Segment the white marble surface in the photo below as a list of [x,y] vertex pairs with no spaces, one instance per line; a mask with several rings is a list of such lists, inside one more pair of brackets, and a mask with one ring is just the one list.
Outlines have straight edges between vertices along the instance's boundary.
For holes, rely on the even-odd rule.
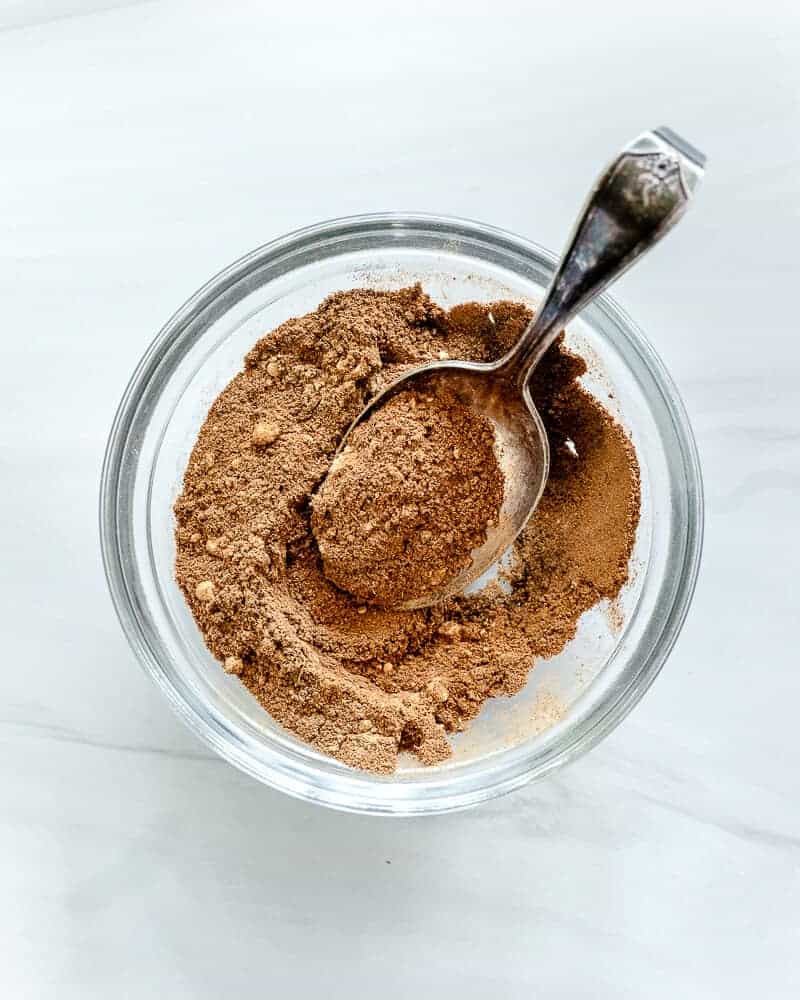
[[[2,668],[0,681],[0,997],[16,998],[291,996],[657,998],[791,998],[800,992],[800,658],[797,651],[800,469],[800,348],[796,299],[800,213],[800,19],[795,2],[747,4],[673,1],[645,13],[634,3],[483,3],[302,4],[0,0],[0,477]],[[604,745],[559,775],[469,813],[422,821],[377,821],[315,809],[265,789],[214,757],[177,722],[126,646],[105,590],[95,525],[98,476],[108,426],[130,371],[161,323],[208,275],[271,236],[325,217],[395,207],[454,213],[496,223],[556,248],[598,164],[638,130],[665,121],[710,153],[709,179],[694,213],[648,263],[621,281],[616,295],[653,338],[685,395],[702,450],[709,508],[704,566],[690,619],[662,676],[637,710]]]

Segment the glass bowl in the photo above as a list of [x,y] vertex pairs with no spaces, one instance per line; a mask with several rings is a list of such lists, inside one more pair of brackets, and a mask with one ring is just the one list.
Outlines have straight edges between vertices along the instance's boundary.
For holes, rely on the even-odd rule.
[[331,291],[360,286],[395,288],[419,281],[440,305],[508,298],[536,303],[553,273],[555,257],[535,244],[493,227],[452,218],[389,213],[333,220],[284,236],[250,253],[212,279],[172,316],[141,360],[125,392],[112,427],[102,474],[100,506],[101,543],[109,587],[120,621],[138,658],[188,725],[223,758],[272,787],[313,802],[351,811],[401,815],[442,812],[471,805],[511,790],[566,763],[591,748],[625,717],[655,679],[676,639],[690,604],[700,559],[703,526],[701,477],[693,436],[679,395],[652,346],[612,299],[604,294],[571,325],[567,335],[591,364],[583,382],[617,415],[632,437],[641,464],[642,514],[631,569],[631,580],[612,607],[600,606],[583,615],[575,637],[557,657],[537,664],[524,691],[510,699],[491,699],[465,733],[452,737],[453,759],[431,769],[404,758],[394,776],[358,772],[309,748],[277,724],[235,678],[228,676],[209,654],[174,579],[173,503],[197,432],[213,399],[241,367],[244,355],[256,339],[290,317],[313,310]]

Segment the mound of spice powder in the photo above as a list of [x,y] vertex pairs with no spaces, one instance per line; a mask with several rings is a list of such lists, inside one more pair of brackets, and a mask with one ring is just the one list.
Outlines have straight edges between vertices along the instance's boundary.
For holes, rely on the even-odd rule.
[[211,653],[246,686],[280,724],[319,751],[355,767],[385,773],[395,770],[399,751],[411,751],[426,765],[442,761],[451,753],[447,735],[464,729],[488,698],[514,694],[522,688],[536,660],[555,655],[573,638],[580,615],[603,599],[614,599],[625,584],[639,516],[639,472],[634,450],[623,429],[579,381],[586,364],[557,341],[538,366],[531,389],[550,437],[551,475],[537,511],[518,540],[506,588],[493,587],[474,597],[455,597],[433,608],[405,612],[377,606],[338,587],[327,575],[312,527],[312,497],[325,477],[342,435],[368,399],[405,370],[443,354],[472,361],[495,361],[517,339],[531,312],[513,301],[462,305],[445,312],[417,286],[390,292],[361,289],[333,294],[313,313],[287,321],[252,347],[243,369],[212,404],[191,455],[176,504],[176,577]]
[[470,564],[472,551],[485,542],[488,527],[498,522],[503,499],[503,477],[494,450],[494,432],[490,421],[468,407],[444,387],[436,391],[401,390],[354,429],[345,448],[337,456],[312,504],[312,525],[327,577],[343,590],[369,602],[391,607],[431,594]]

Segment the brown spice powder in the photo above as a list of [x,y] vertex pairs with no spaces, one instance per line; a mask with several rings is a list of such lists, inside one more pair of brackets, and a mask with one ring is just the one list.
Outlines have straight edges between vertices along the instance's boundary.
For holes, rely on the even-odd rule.
[[312,504],[312,527],[322,558],[325,575],[340,588],[368,602],[394,607],[434,591],[470,563],[472,550],[484,543],[488,526],[497,522],[503,499],[503,477],[494,452],[494,433],[491,423],[459,401],[452,391],[444,389],[433,394],[414,390],[400,391],[353,431],[344,450],[337,456]]
[[176,503],[176,576],[211,652],[247,686],[277,721],[315,748],[353,766],[385,773],[395,770],[399,750],[412,750],[423,763],[442,761],[451,751],[445,734],[462,730],[487,698],[519,692],[535,658],[555,656],[574,635],[580,615],[602,599],[615,599],[626,580],[639,514],[639,474],[635,453],[624,431],[579,382],[586,364],[558,342],[537,368],[532,391],[550,437],[552,463],[549,481],[537,511],[516,545],[509,594],[496,587],[477,596],[455,598],[436,608],[405,612],[370,606],[342,591],[326,577],[311,526],[311,496],[324,477],[340,438],[369,396],[410,367],[446,351],[453,357],[479,361],[495,360],[517,339],[531,312],[517,303],[469,304],[444,312],[416,286],[396,292],[358,290],[332,294],[314,313],[284,323],[250,350],[244,368],[213,403],[189,460],[182,492]]

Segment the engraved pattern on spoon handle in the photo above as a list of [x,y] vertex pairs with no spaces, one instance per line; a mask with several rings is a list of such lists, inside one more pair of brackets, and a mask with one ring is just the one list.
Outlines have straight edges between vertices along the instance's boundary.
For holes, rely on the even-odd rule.
[[668,128],[662,128],[643,134],[624,149],[597,180],[587,199],[540,308],[519,341],[502,363],[503,373],[524,385],[536,364],[567,322],[660,240],[681,218],[703,176],[705,157]]

